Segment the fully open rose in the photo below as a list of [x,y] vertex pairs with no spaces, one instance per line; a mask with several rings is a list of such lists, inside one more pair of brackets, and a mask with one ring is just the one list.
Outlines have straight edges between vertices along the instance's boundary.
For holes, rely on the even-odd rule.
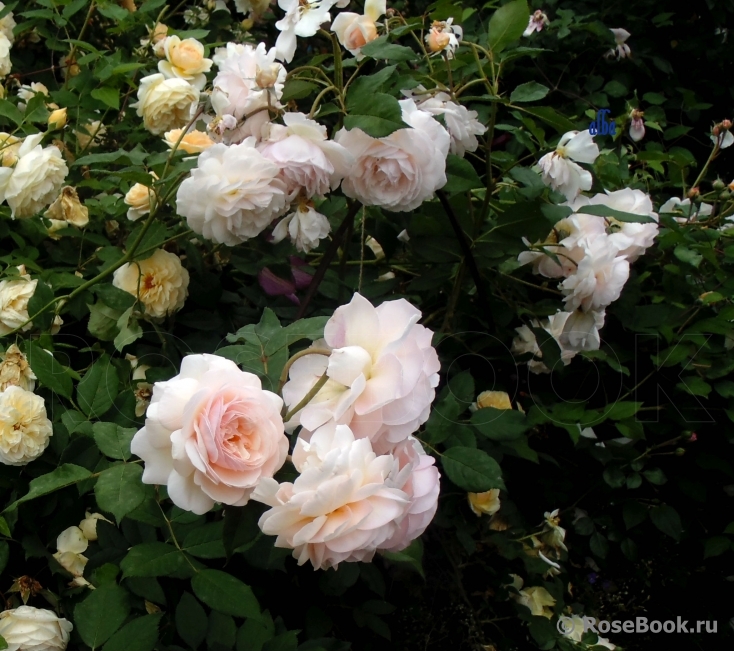
[[144,427],[132,439],[131,450],[145,461],[144,483],[167,485],[170,499],[181,508],[201,514],[210,510],[216,502],[239,506],[246,504],[253,489],[263,477],[271,477],[284,463],[289,448],[280,413],[282,401],[278,396],[262,389],[260,380],[255,375],[241,371],[233,362],[214,355],[204,354],[184,357],[180,373],[169,381],[155,383]]

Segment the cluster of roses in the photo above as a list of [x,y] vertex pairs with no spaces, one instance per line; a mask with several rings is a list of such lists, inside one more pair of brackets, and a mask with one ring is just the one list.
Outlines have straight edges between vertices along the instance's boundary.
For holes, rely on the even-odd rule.
[[[532,244],[525,240],[531,250],[521,253],[517,260],[522,264],[532,264],[534,274],[560,279],[559,288],[564,295],[564,309],[541,322],[533,321],[532,327],[541,327],[553,336],[561,350],[561,359],[565,365],[580,351],[595,350],[600,347],[599,331],[604,325],[606,307],[618,299],[630,273],[630,265],[652,245],[658,232],[658,216],[648,195],[641,191],[627,188],[613,192],[600,193],[590,197],[579,194],[580,190],[590,190],[592,183],[592,174],[577,163],[592,164],[599,154],[599,150],[588,131],[578,132],[574,131],[563,135],[556,150],[540,158],[539,165],[544,183],[565,195],[567,200],[563,205],[572,208],[573,214],[557,222],[545,241]],[[530,370],[539,373],[552,371],[540,360],[542,355],[531,327],[525,325],[516,329],[518,333],[511,350],[519,354],[532,353],[533,357],[528,363]],[[623,222],[611,217],[603,217],[579,212],[584,206],[604,205],[614,210],[647,218],[646,223]]]
[[[324,339],[293,357],[282,397],[263,389],[258,376],[240,370],[234,362],[214,355],[190,355],[183,360],[180,373],[169,381],[155,383],[144,427],[135,434],[130,449],[145,462],[143,482],[167,486],[169,498],[179,507],[202,515],[218,503],[243,507],[251,498],[272,507],[260,517],[259,526],[265,534],[277,536],[275,546],[290,549],[300,565],[309,560],[315,568],[337,567],[340,562],[370,561],[377,550],[400,551],[423,533],[436,512],[440,477],[432,458],[412,435],[427,420],[439,378],[439,359],[431,344],[432,332],[417,323],[422,313],[403,299],[385,302],[376,308],[356,293],[350,303],[338,308],[325,326]],[[288,433],[301,426],[290,458],[299,475],[293,482],[278,483],[273,477],[289,457]]]
[[[407,98],[400,102],[403,121],[409,126],[382,138],[373,138],[359,129],[341,129],[329,140],[326,128],[304,113],[286,112],[281,102],[287,72],[279,60],[291,60],[296,36],[314,35],[321,23],[329,20],[330,2],[299,4],[284,6],[287,16],[276,25],[282,31],[275,48],[230,43],[216,50],[212,59],[205,58],[203,45],[194,39],[181,40],[157,28],[149,41],[160,58],[159,72],[142,79],[135,107],[150,132],[163,135],[168,146],[199,155],[197,166],[179,188],[176,200],[178,213],[185,217],[191,230],[212,241],[232,246],[257,236],[282,216],[270,235],[275,243],[289,236],[299,251],[308,252],[330,233],[329,220],[316,209],[316,203],[340,186],[348,197],[392,211],[412,211],[446,183],[445,162],[449,152],[461,155],[478,147],[477,137],[487,130],[477,121],[477,114],[456,103],[447,92],[419,87],[404,92]],[[335,18],[333,28],[345,48],[359,57],[361,46],[377,37],[376,19],[385,12],[384,4],[367,2],[364,16],[345,12]],[[135,220],[150,210],[157,200],[153,189],[137,184],[127,193],[128,217]],[[200,102],[208,71],[215,65],[217,70],[207,102]],[[446,26],[431,28],[438,34],[445,28],[452,35],[442,47],[452,50],[459,43],[448,20]],[[433,118],[443,114],[446,128]],[[284,125],[271,121],[281,115]]]

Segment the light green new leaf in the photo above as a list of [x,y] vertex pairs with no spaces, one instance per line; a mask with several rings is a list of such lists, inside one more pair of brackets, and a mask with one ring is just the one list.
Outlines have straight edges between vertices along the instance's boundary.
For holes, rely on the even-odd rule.
[[483,450],[467,447],[457,446],[448,449],[441,457],[443,467],[450,480],[459,487],[470,492],[484,492],[494,488],[505,488],[502,478],[502,473],[498,463]]
[[16,508],[20,504],[78,483],[91,477],[92,473],[85,468],[72,464],[63,464],[50,473],[34,479],[30,483],[28,493],[7,507],[3,512],[7,512]]
[[95,487],[95,495],[99,508],[114,515],[118,523],[129,513],[139,506],[145,498],[146,492],[141,480],[142,474],[142,469],[140,465],[123,463],[111,467],[101,473]]
[[250,617],[257,618],[260,613],[259,604],[250,587],[235,577],[223,571],[211,569],[199,571],[192,579],[192,588],[199,599],[214,610],[237,617]]
[[82,639],[91,649],[98,649],[118,630],[128,616],[130,608],[128,591],[112,583],[107,583],[88,593],[87,597],[77,605],[74,611],[74,624]]
[[489,20],[488,39],[489,46],[493,53],[497,54],[508,45],[521,37],[529,22],[529,9],[526,0],[514,0],[498,8]]

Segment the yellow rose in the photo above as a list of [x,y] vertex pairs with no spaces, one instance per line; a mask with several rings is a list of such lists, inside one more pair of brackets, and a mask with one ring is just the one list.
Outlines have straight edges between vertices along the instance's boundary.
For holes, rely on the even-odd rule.
[[47,416],[44,400],[39,396],[18,386],[10,386],[0,394],[0,462],[6,465],[19,466],[25,465],[39,457],[47,447],[52,433],[52,425]]
[[481,516],[482,514],[493,515],[500,509],[499,489],[492,489],[482,493],[468,493],[468,499],[471,510],[478,516]]
[[158,67],[160,72],[168,78],[180,78],[188,81],[199,89],[203,88],[206,82],[205,73],[211,69],[212,60],[204,57],[204,47],[202,43],[192,38],[182,40],[176,35],[167,37],[163,43],[163,52],[166,59],[159,62]]
[[89,211],[81,202],[75,189],[70,186],[65,186],[61,191],[59,196],[49,207],[44,215],[47,219],[65,221],[79,228],[85,227],[89,221]]
[[181,264],[179,257],[162,249],[157,249],[153,255],[145,260],[125,264],[114,272],[113,285],[137,297],[144,306],[145,313],[154,318],[160,318],[179,310],[183,306],[188,293],[189,273]]
[[130,107],[137,109],[137,115],[143,117],[145,127],[152,133],[157,135],[169,130],[185,126],[191,119],[199,98],[199,90],[184,79],[176,78],[166,79],[163,74],[158,73],[142,78],[138,93],[138,101]]
[[215,143],[204,131],[193,130],[185,134],[179,143],[183,129],[175,129],[164,134],[164,140],[170,149],[174,148],[178,141],[178,149],[190,154],[196,154],[200,153]]
[[26,357],[20,350],[16,344],[11,344],[3,355],[0,365],[0,391],[3,391],[10,386],[19,386],[28,391],[34,391],[36,377],[29,365]]
[[512,409],[511,401],[508,394],[503,391],[484,391],[477,396],[476,405],[478,409],[488,408],[503,409]]
[[67,121],[67,108],[60,108],[51,112],[47,122],[49,129],[61,129],[66,125]]
[[[141,183],[136,183],[130,189],[124,197],[124,203],[129,206],[127,216],[130,221],[135,221],[150,211],[154,204],[155,198],[155,190]],[[152,174],[155,179],[159,178],[154,174]]]

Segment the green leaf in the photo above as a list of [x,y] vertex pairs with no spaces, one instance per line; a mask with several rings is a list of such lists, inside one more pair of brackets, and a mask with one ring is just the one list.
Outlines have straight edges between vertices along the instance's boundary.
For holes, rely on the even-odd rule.
[[450,480],[459,487],[470,492],[484,492],[494,488],[505,488],[502,478],[502,472],[497,462],[484,451],[467,447],[458,446],[447,449],[441,457],[443,467]]
[[[237,633],[236,640],[236,651],[261,651],[265,643],[273,638],[274,634],[274,626],[272,620],[268,618],[259,619],[249,618],[240,628]],[[318,647],[313,651],[319,651]]]
[[627,223],[656,223],[654,219],[646,215],[640,215],[617,210],[605,205],[598,204],[596,205],[589,205],[578,208],[577,212],[599,216],[613,218],[619,221]]
[[92,291],[97,294],[104,304],[120,312],[124,311],[131,307],[135,304],[135,297],[131,294],[111,284],[101,284],[93,287]]
[[478,410],[471,415],[471,423],[488,439],[498,441],[511,441],[520,438],[529,427],[525,414],[517,410],[511,409],[498,409],[489,407]]
[[642,407],[642,402],[621,401],[615,403],[603,412],[607,418],[614,420],[621,420],[633,416]]
[[384,35],[367,44],[361,48],[361,53],[374,59],[398,61],[409,61],[417,59],[417,55],[411,48],[387,42],[388,36]]
[[554,109],[550,107],[523,107],[522,111],[538,118],[550,125],[562,134],[576,129],[576,125],[563,115],[558,112]]
[[128,460],[131,456],[130,445],[132,439],[136,432],[136,428],[124,428],[114,423],[106,422],[98,422],[93,424],[93,435],[99,449],[107,456],[114,459]]
[[39,497],[52,493],[90,478],[92,474],[89,470],[80,466],[72,464],[63,464],[50,473],[32,480],[29,485],[29,489],[28,493],[4,509],[3,513],[13,510],[20,504]]
[[85,374],[77,388],[77,397],[79,406],[86,415],[92,417],[100,417],[111,407],[118,393],[119,380],[116,369],[111,365],[109,356],[103,354]]
[[0,102],[0,116],[5,117],[12,121],[16,125],[20,125],[23,120],[23,113],[13,104],[7,100],[3,99]]
[[208,559],[221,558],[226,558],[226,554],[223,539],[224,521],[220,521],[206,524],[191,530],[184,539],[182,546],[185,551],[195,557]]
[[650,516],[653,523],[659,530],[678,541],[682,532],[682,525],[679,514],[673,507],[666,505],[654,507],[650,510]]
[[211,569],[206,569],[196,573],[191,582],[194,593],[200,600],[214,610],[237,617],[259,617],[260,613],[259,604],[250,587],[235,577],[223,571]]
[[124,577],[153,577],[173,574],[187,566],[186,556],[174,546],[159,542],[152,542],[133,546],[120,564]]
[[117,336],[118,332],[117,322],[120,316],[120,312],[108,306],[101,302],[94,304],[89,304],[90,316],[88,326],[89,333],[103,341],[111,341]]
[[347,106],[348,110],[357,109],[361,106],[371,102],[376,93],[380,93],[385,85],[390,79],[396,71],[396,66],[392,65],[381,69],[380,71],[374,74],[365,76],[359,76],[350,86],[347,96]]
[[33,316],[33,325],[42,330],[48,329],[51,325],[54,317],[53,310],[53,305],[49,306],[45,311],[39,314],[39,312],[53,301],[54,297],[54,293],[50,286],[43,282],[38,280],[33,294],[28,303],[28,314]]
[[420,538],[417,538],[405,549],[399,552],[380,552],[383,557],[394,563],[403,564],[415,571],[425,579],[425,576],[422,565],[423,549],[423,544]]
[[675,257],[684,262],[692,266],[697,268],[703,260],[702,254],[682,244],[675,247],[674,252]]
[[116,322],[116,326],[119,330],[119,334],[114,338],[114,345],[117,351],[121,351],[126,346],[143,337],[143,331],[137,319],[132,316],[133,308],[131,307],[122,314]]
[[375,93],[369,103],[362,104],[356,109],[350,108],[350,114],[344,117],[344,125],[347,130],[358,128],[374,138],[379,138],[387,136],[397,130],[410,127],[402,119],[402,111],[397,99],[385,93]]
[[158,639],[158,627],[162,614],[157,613],[136,618],[129,622],[121,629],[113,635],[105,645],[103,651],[152,651],[154,648]]
[[199,647],[206,637],[208,622],[206,612],[199,602],[188,592],[184,592],[176,608],[175,615],[175,621],[176,629],[180,637],[193,649]]
[[290,79],[285,82],[282,98],[283,103],[291,100],[302,99],[310,95],[315,90],[319,87],[315,84],[304,80],[294,79]]
[[113,514],[119,524],[123,517],[139,506],[145,498],[146,494],[145,487],[142,483],[142,467],[137,464],[130,464],[122,463],[103,471],[99,477],[95,487],[95,494],[98,506],[103,510]]
[[716,536],[706,540],[704,544],[704,559],[707,558],[718,556],[732,549],[732,543],[726,536]]
[[0,534],[6,537],[10,538],[12,537],[10,529],[8,523],[4,517],[0,517]]
[[489,21],[488,38],[489,47],[495,54],[500,52],[508,45],[521,37],[529,22],[529,10],[526,0],[513,0],[496,10]]
[[537,344],[540,349],[542,362],[547,368],[553,371],[562,366],[561,351],[560,347],[558,343],[551,333],[540,327],[529,327],[536,338]]
[[119,89],[107,87],[91,90],[90,96],[100,101],[106,105],[116,110],[119,110],[120,104]]
[[590,539],[590,549],[598,558],[604,558],[608,555],[609,545],[606,537],[597,531],[594,531]]
[[470,162],[460,157],[453,154],[449,154],[446,161],[446,173],[448,181],[444,187],[444,191],[449,193],[458,192],[464,192],[468,190],[484,187],[484,183]]
[[642,473],[647,480],[651,483],[655,485],[662,485],[666,483],[667,479],[663,471],[659,468],[653,468],[646,470]]
[[513,91],[510,97],[510,101],[514,103],[519,101],[519,103],[536,101],[545,97],[548,93],[550,89],[547,87],[534,81],[530,81],[517,86]]
[[84,642],[94,650],[100,647],[120,628],[130,612],[129,596],[126,590],[112,583],[107,583],[90,592],[84,600],[74,608],[74,621],[75,627]]
[[67,374],[65,367],[56,360],[51,353],[42,348],[37,342],[31,342],[26,351],[31,368],[41,384],[62,396],[67,398],[71,398],[73,386],[71,376]]

